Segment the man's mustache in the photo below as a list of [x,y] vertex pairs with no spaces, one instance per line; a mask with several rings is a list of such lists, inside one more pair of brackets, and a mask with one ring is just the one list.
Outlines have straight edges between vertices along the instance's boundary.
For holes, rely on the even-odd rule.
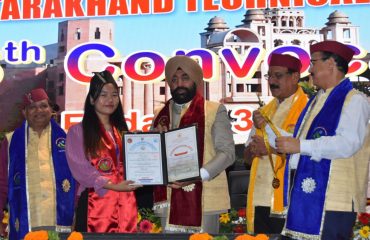
[[174,94],[175,92],[177,95],[180,90],[184,90],[186,93],[189,92],[189,89],[185,87],[178,87],[174,90]]
[[279,89],[280,88],[279,85],[275,84],[270,84],[269,87],[270,85],[270,89]]

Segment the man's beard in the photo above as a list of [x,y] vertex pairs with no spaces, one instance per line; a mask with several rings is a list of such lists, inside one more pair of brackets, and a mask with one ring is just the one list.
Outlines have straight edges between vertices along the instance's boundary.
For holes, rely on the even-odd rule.
[[[171,89],[171,94],[174,102],[178,104],[183,104],[188,102],[192,100],[196,94],[196,84],[194,83],[192,87],[190,89],[183,87],[178,87],[172,91]],[[181,92],[181,93],[178,92],[182,91]]]

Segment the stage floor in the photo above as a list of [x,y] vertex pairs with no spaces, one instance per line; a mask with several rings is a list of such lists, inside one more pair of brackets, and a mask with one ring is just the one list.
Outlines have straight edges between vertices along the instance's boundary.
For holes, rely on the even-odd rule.
[[[188,240],[191,234],[143,234],[145,233],[137,234],[124,234],[106,233],[102,234],[90,233],[83,233],[84,240],[131,240],[135,239],[146,240],[163,240],[167,239],[172,240]],[[228,236],[229,240],[233,240],[236,236],[239,236],[236,234],[219,234],[222,235]],[[269,240],[279,240],[281,236],[275,235],[274,236],[270,236]],[[66,240],[69,235],[70,234],[60,234],[60,236],[61,240]],[[214,236],[219,236],[217,235],[211,235]]]

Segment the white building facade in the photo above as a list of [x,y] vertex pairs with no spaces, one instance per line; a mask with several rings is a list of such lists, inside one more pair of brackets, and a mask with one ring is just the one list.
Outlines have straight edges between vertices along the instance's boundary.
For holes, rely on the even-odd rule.
[[[309,53],[309,46],[317,42],[325,40],[333,40],[358,45],[359,43],[359,26],[353,26],[346,15],[338,11],[335,11],[329,15],[327,25],[321,29],[306,27],[304,11],[287,8],[288,9],[267,9],[263,10],[255,9],[246,11],[242,24],[230,29],[224,19],[216,16],[210,20],[205,32],[200,33],[201,39],[201,47],[211,50],[215,52],[224,47],[230,47],[236,50],[241,55],[247,52],[250,47],[257,46],[265,48],[267,53],[277,47],[284,45],[296,45],[304,49]],[[246,79],[235,79],[225,68],[224,64],[221,62],[220,80],[208,84],[205,88],[205,95],[210,100],[223,102],[228,105],[239,104],[255,104],[258,100],[256,93],[260,94],[263,99],[267,101],[272,97],[267,82],[263,77],[267,72],[265,65],[261,64],[254,77],[246,82]]]

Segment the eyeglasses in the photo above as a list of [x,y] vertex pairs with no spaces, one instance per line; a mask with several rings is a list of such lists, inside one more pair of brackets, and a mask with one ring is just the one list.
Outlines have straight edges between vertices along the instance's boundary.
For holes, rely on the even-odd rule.
[[279,80],[283,78],[285,76],[283,75],[290,74],[291,74],[291,72],[287,72],[281,73],[277,72],[279,73],[270,74],[272,75],[268,74],[265,74],[264,77],[267,81],[268,80],[272,78]]
[[310,65],[313,66],[315,62],[320,60],[324,61],[328,59],[327,57],[322,57],[324,58],[315,59],[311,59],[310,61]]

